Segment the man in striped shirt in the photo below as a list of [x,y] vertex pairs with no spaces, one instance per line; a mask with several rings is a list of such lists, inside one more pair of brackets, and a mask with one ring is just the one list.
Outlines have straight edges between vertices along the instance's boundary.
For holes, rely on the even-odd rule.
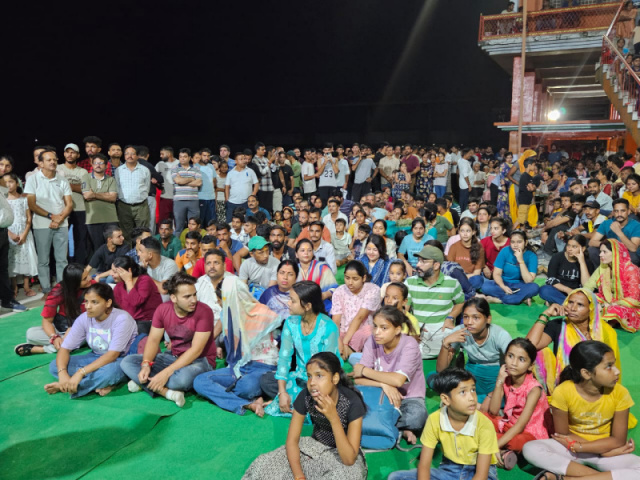
[[198,165],[190,165],[191,159],[191,151],[187,148],[180,149],[178,158],[179,164],[172,168],[171,175],[174,185],[173,209],[175,222],[175,232],[179,235],[186,226],[188,218],[195,217],[199,217],[200,213],[199,198],[199,188],[202,184],[202,174]]
[[440,269],[444,259],[443,252],[435,246],[427,245],[416,255],[418,259],[416,270],[416,276],[409,277],[405,282],[409,290],[409,301],[413,307],[413,313],[421,324],[421,339],[420,346],[423,359],[437,357],[442,345],[443,340],[455,326],[455,320],[461,313],[464,301],[464,296],[461,286],[457,280],[443,274]]

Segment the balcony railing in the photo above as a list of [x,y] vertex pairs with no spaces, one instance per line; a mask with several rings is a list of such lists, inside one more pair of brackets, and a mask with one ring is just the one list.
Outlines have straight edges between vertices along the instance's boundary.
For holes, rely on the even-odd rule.
[[[620,2],[616,1],[612,3],[566,8],[527,12],[527,34],[531,36],[536,35],[546,35],[601,30],[608,30],[620,7]],[[522,33],[523,18],[522,13],[480,16],[479,42],[500,38],[519,37]]]

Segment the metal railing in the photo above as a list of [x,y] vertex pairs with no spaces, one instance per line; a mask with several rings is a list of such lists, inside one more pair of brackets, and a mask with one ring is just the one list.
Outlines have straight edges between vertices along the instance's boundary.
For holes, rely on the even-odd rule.
[[622,107],[631,115],[634,121],[638,120],[638,113],[640,94],[640,72],[634,72],[632,67],[625,59],[625,55],[618,50],[614,42],[608,36],[603,36],[603,45],[601,57],[601,65],[603,81],[610,81],[613,88],[614,94],[617,94],[622,103]]
[[[619,13],[621,6],[620,2],[616,1],[611,3],[536,11],[527,13],[527,32],[528,36],[545,35],[610,29],[613,20]],[[522,13],[480,16],[479,42],[500,38],[518,37],[522,32]]]

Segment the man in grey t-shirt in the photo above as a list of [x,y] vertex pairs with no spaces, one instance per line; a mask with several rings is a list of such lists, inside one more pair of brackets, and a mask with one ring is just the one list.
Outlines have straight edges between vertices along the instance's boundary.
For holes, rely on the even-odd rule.
[[140,241],[139,248],[139,257],[141,266],[147,268],[147,272],[153,280],[161,294],[167,293],[162,284],[180,270],[175,261],[161,255],[162,250],[162,246],[159,240],[153,237],[147,237]]
[[358,203],[363,195],[371,191],[371,183],[378,171],[372,158],[361,156],[359,146],[355,144],[352,148],[354,156],[350,159],[352,172],[355,172],[353,189],[351,201]]
[[255,235],[249,242],[248,247],[251,258],[243,262],[239,270],[239,278],[249,285],[253,283],[260,286],[265,289],[272,285],[276,284],[275,278],[279,261],[270,255],[269,248],[270,243],[266,241],[263,237]]

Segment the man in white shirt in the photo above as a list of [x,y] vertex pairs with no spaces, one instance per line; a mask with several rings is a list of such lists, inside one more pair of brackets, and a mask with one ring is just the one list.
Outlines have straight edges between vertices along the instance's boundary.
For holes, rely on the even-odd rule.
[[333,143],[326,143],[323,149],[323,155],[318,161],[318,171],[319,177],[318,188],[318,192],[323,202],[326,202],[331,194],[337,186],[337,180],[336,178],[339,172],[338,159],[333,156]]
[[247,200],[250,195],[257,195],[259,188],[259,182],[255,172],[251,169],[247,168],[249,158],[242,153],[236,153],[235,158],[236,164],[234,168],[228,172],[225,183],[226,219],[227,223],[231,222],[233,211],[237,208],[248,208]]
[[337,268],[334,247],[328,242],[327,242],[322,239],[322,234],[324,226],[322,222],[318,221],[316,222],[312,222],[309,226],[309,238],[313,244],[315,258],[320,261],[325,262],[332,270],[335,275]]
[[451,148],[449,153],[445,155],[445,162],[448,166],[447,191],[453,193],[455,197],[458,197],[459,188],[457,164],[460,159],[460,154],[458,148],[454,144]]
[[160,152],[160,160],[155,167],[157,172],[161,174],[164,180],[163,185],[164,189],[161,194],[158,207],[160,219],[160,221],[171,218],[173,211],[174,184],[172,179],[171,170],[178,165],[178,161],[174,156],[174,152],[173,148],[169,146],[164,146]]
[[462,158],[458,161],[459,177],[459,204],[461,211],[465,211],[467,207],[471,185],[471,180],[470,180],[472,169],[470,159],[473,155],[473,151],[469,148],[465,148],[462,152]]
[[393,155],[393,147],[389,145],[384,147],[383,152],[385,156],[381,158],[378,166],[381,177],[381,187],[391,186],[393,183],[392,177],[394,172],[400,168],[400,159],[399,159]]
[[462,212],[459,219],[468,218],[472,218],[475,222],[477,213],[479,207],[480,199],[477,197],[471,197],[468,203],[468,209]]
[[335,222],[338,218],[343,218],[347,223],[348,221],[347,216],[339,210],[340,202],[334,198],[329,199],[327,207],[328,207],[329,212],[323,219],[324,224],[333,236],[336,233]]
[[206,252],[204,258],[204,263],[205,275],[201,276],[196,283],[196,291],[197,299],[211,308],[214,316],[214,323],[213,336],[216,340],[216,345],[221,346],[219,337],[222,331],[222,325],[220,321],[222,308],[222,304],[221,300],[216,292],[221,288],[222,282],[225,278],[233,275],[225,270],[225,253],[219,249],[214,249]]
[[315,172],[315,161],[316,161],[314,149],[306,148],[303,153],[304,155],[304,162],[301,168],[301,175],[303,183],[304,198],[308,200],[311,195],[317,191],[316,183],[316,178],[320,175]]
[[40,171],[30,176],[25,185],[24,192],[27,196],[28,205],[33,215],[33,224],[32,229],[38,254],[38,274],[43,293],[47,294],[51,289],[49,262],[52,243],[56,264],[56,281],[62,281],[63,271],[67,265],[68,241],[68,223],[67,218],[73,210],[72,192],[69,184],[66,179],[56,174],[58,159],[54,148],[47,148],[40,153],[39,157],[42,167]]
[[337,176],[336,181],[337,186],[341,191],[343,199],[346,199],[348,184],[350,173],[350,169],[348,160],[341,155],[339,155],[338,165],[339,169],[339,172]]

